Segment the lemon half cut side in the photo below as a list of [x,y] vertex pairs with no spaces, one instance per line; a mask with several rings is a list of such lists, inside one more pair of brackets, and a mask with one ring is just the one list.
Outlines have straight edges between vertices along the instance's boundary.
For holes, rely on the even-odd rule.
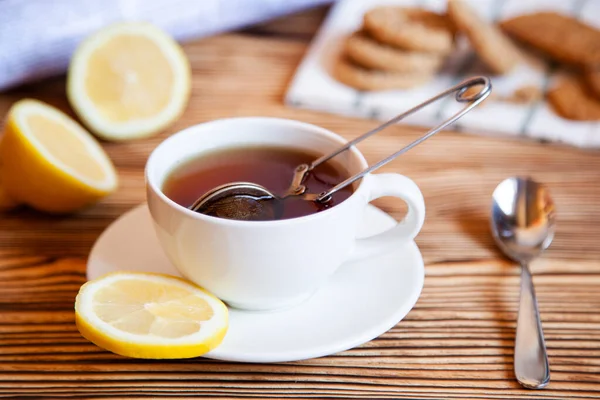
[[61,111],[38,100],[25,99],[17,102],[10,109],[0,144],[0,180],[7,195],[16,201],[27,204],[39,210],[55,213],[71,212],[88,205],[115,191],[118,185],[117,174],[111,161],[96,139],[80,125]]
[[146,137],[159,132],[176,120],[184,110],[190,95],[191,70],[189,62],[184,52],[176,41],[156,26],[141,22],[124,22],[107,26],[83,41],[76,50],[70,62],[67,83],[67,93],[70,103],[80,118],[93,133],[107,140],[126,140]]

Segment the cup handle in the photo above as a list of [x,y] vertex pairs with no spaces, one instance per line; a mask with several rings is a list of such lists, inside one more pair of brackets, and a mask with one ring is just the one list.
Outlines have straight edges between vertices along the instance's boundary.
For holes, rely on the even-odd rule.
[[408,211],[404,219],[388,230],[366,238],[357,239],[354,250],[348,261],[356,260],[375,255],[390,248],[413,240],[420,231],[423,225],[425,217],[425,205],[423,196],[417,185],[410,179],[402,175],[393,173],[367,175],[363,180],[362,185],[367,185],[367,203],[381,197],[390,196],[397,197],[405,201],[408,206]]

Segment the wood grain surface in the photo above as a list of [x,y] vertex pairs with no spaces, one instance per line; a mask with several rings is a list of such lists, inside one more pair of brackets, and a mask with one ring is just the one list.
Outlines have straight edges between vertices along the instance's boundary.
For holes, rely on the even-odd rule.
[[[248,364],[219,362],[201,358],[183,361],[143,361],[116,356],[100,349],[81,337],[74,324],[73,302],[80,285],[84,283],[87,253],[100,233],[121,214],[144,201],[143,168],[148,155],[157,144],[176,131],[193,124],[225,117],[258,115],[290,118],[321,125],[350,139],[375,126],[375,122],[291,109],[282,104],[284,92],[326,10],[318,9],[258,27],[185,44],[185,50],[193,66],[193,95],[184,117],[158,137],[126,143],[104,145],[118,167],[122,185],[115,195],[75,216],[51,217],[26,209],[0,216],[0,397],[60,398],[64,397],[107,398],[132,397],[293,398],[539,398],[600,398],[600,153],[555,145],[444,132],[383,169],[403,173],[418,182],[425,196],[428,216],[417,242],[426,261],[425,287],[416,307],[398,325],[380,337],[360,347],[328,357],[299,362],[276,364]],[[558,228],[555,241],[544,257],[532,265],[551,365],[552,381],[546,389],[538,391],[524,390],[515,382],[512,370],[515,321],[518,302],[518,268],[501,258],[490,237],[487,218],[492,190],[502,179],[515,174],[530,175],[549,186],[558,207]],[[72,114],[66,100],[63,77],[0,94],[0,115],[15,101],[26,96],[42,99]],[[359,146],[373,163],[394,149],[416,138],[423,129],[398,126],[384,132]],[[403,213],[402,205],[384,199],[376,204],[399,218]]]

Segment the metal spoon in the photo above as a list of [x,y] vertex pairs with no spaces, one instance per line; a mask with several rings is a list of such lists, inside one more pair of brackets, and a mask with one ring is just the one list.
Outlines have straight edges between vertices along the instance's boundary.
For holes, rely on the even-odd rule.
[[533,389],[544,388],[550,381],[549,365],[532,278],[528,264],[545,250],[551,243],[554,235],[555,221],[555,207],[548,191],[545,187],[529,178],[513,177],[505,180],[498,185],[493,194],[493,203],[491,213],[491,228],[496,243],[506,255],[521,265],[521,288],[519,309],[516,332],[514,364],[514,371],[517,379],[522,386]]
[[[290,196],[301,196],[303,200],[325,203],[331,200],[333,194],[393,160],[455,122],[474,108],[487,98],[491,92],[492,86],[490,79],[484,76],[478,76],[466,80],[446,90],[397,116],[340,147],[334,151],[319,158],[310,164],[303,164],[297,167],[290,187],[284,196],[279,197],[262,186],[247,182],[235,182],[220,186],[204,194],[189,207],[193,211],[225,218],[246,220],[261,219],[269,215],[276,215],[279,210],[268,210],[269,207],[281,209],[281,199]],[[416,140],[382,160],[347,179],[326,191],[318,194],[307,194],[303,183],[305,176],[318,166],[352,147],[360,142],[407,117],[412,114],[450,95],[454,95],[456,101],[467,105],[454,115],[443,121]],[[479,88],[479,90],[469,92],[473,88]],[[252,213],[257,213],[255,219]]]

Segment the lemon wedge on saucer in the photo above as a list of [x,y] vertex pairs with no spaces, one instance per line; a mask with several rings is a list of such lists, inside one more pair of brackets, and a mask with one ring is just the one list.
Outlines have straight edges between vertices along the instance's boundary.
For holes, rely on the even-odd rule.
[[93,133],[107,140],[123,140],[147,137],[164,129],[182,114],[189,98],[191,85],[191,71],[189,62],[180,46],[166,33],[149,23],[127,22],[111,25],[90,36],[77,48],[70,62],[67,83],[67,93],[71,105],[81,119]]
[[40,101],[26,99],[17,102],[9,110],[3,136],[0,143],[0,181],[7,197],[18,203],[24,203],[39,210],[54,213],[63,213],[75,211],[100,199],[116,190],[118,183],[117,175],[111,161],[94,137],[76,122],[59,110]]
[[138,358],[163,359],[188,358],[200,356],[210,351],[220,344],[226,333],[228,325],[228,311],[226,306],[213,295],[185,280],[177,277],[160,274],[125,272],[116,272],[86,283],[81,288],[75,302],[76,324],[81,334],[96,345],[120,355]]

